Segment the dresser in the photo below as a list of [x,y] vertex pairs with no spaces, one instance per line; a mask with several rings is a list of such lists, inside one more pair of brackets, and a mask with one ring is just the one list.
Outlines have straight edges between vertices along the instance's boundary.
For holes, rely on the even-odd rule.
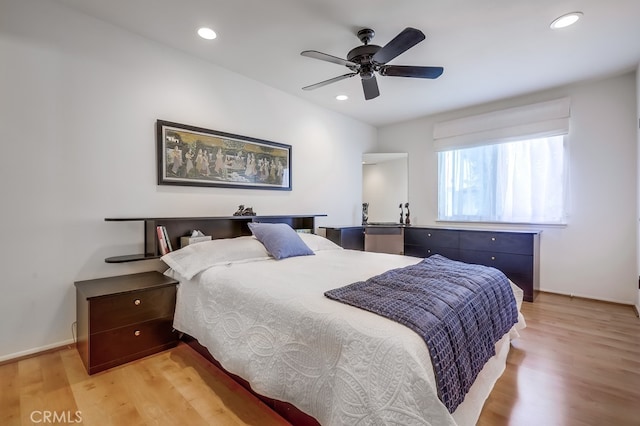
[[524,291],[524,300],[532,303],[539,289],[539,245],[540,231],[513,231],[481,230],[429,227],[405,227],[404,251],[406,255],[420,257],[428,257],[434,254],[439,254],[453,260],[495,267],[500,270],[512,281]]
[[176,299],[177,281],[155,271],[75,282],[76,292],[77,324],[77,349],[89,374],[93,374],[110,368],[175,346],[178,341],[178,334],[172,327]]

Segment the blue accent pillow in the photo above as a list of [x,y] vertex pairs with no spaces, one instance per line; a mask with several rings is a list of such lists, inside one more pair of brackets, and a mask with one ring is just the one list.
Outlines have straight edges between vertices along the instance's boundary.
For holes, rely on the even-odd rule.
[[269,253],[277,260],[298,256],[314,255],[314,253],[302,240],[298,234],[287,224],[281,223],[270,223],[248,222],[249,228],[253,234],[266,248]]

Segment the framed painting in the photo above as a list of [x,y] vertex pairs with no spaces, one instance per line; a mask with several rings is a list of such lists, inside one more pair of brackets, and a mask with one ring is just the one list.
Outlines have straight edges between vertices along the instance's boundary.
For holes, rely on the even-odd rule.
[[166,121],[158,120],[156,124],[157,136],[158,185],[210,186],[215,187],[284,190],[291,190],[291,146],[279,143]]

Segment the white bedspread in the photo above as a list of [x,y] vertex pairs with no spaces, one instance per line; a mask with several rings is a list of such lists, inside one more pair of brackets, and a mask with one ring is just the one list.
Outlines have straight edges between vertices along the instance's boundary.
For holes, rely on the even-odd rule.
[[[330,300],[322,295],[325,291],[371,277],[390,269],[417,263],[419,258],[346,250],[317,251],[315,256],[296,257],[278,261],[268,260],[213,267],[180,284],[174,324],[176,329],[197,338],[228,371],[248,380],[255,391],[265,396],[290,403],[317,419],[323,425],[380,425],[384,424],[445,426],[457,423],[438,398],[429,353],[423,340],[407,327],[366,311]],[[491,386],[504,367],[498,369],[483,387]],[[480,413],[476,403],[470,414],[459,418],[472,418]],[[515,287],[516,295],[521,300],[523,294]],[[485,395],[479,403],[481,408]]]

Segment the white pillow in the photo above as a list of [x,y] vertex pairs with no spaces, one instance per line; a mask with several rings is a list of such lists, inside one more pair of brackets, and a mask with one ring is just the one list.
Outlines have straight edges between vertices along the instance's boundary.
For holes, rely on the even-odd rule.
[[306,245],[313,251],[330,250],[335,250],[337,249],[342,250],[343,248],[336,244],[326,238],[319,235],[307,233],[298,233],[298,234]]
[[161,257],[161,260],[165,262],[170,268],[186,279],[190,279],[197,274],[211,267],[221,265],[259,260],[265,260],[270,258],[269,254],[263,244],[251,236],[240,237],[227,239],[219,239],[192,244],[178,250],[169,253]]

